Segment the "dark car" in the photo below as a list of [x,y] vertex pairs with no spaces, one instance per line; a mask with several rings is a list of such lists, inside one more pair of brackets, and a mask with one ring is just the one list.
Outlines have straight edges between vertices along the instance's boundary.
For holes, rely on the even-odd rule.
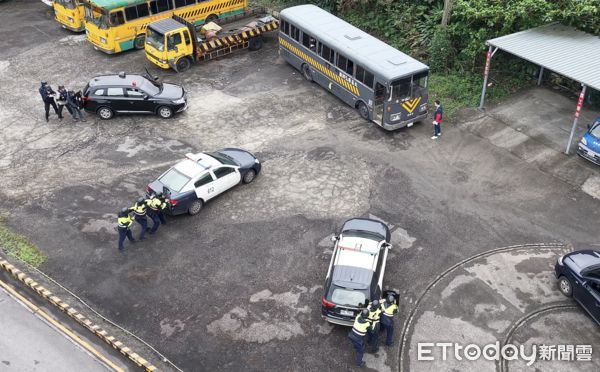
[[117,75],[104,75],[93,78],[84,89],[84,109],[95,113],[102,119],[107,120],[112,118],[116,113],[155,114],[163,118],[170,118],[176,113],[184,111],[187,107],[187,99],[185,91],[180,85],[160,82],[157,77],[153,77],[148,74],[142,75],[126,74],[122,72]]
[[173,215],[186,213],[193,215],[199,213],[205,203],[211,199],[241,183],[249,184],[260,173],[261,165],[258,159],[252,154],[244,150],[235,148],[226,148],[215,152],[187,153],[185,159],[176,164],[147,186],[146,190],[147,194],[162,192],[170,199],[171,208],[167,211]]
[[570,253],[558,258],[555,268],[555,274],[558,280],[559,288],[562,293],[568,297],[572,297],[584,308],[597,323],[600,324],[600,251],[594,250],[581,250]]
[[356,218],[345,222],[339,235],[331,238],[335,244],[324,287],[324,294],[322,300],[322,318],[332,323],[351,327],[359,311],[367,306],[370,301],[382,298],[382,288],[388,252],[391,247],[389,228],[382,222],[370,219]]

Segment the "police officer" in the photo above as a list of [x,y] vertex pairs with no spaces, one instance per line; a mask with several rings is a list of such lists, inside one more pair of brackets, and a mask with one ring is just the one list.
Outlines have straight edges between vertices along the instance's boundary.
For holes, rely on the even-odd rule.
[[140,197],[134,205],[129,209],[134,212],[134,217],[135,221],[141,225],[141,231],[140,235],[139,240],[145,240],[145,234],[147,227],[146,210],[145,197]]
[[371,323],[371,329],[368,333],[368,342],[371,346],[374,353],[378,352],[379,348],[378,342],[379,330],[379,324],[381,312],[381,305],[379,300],[375,299],[368,305],[367,309],[369,313],[368,318]]
[[136,242],[133,237],[130,229],[132,224],[133,224],[133,220],[129,214],[129,208],[122,208],[118,215],[118,220],[117,218],[118,226],[119,238],[118,243],[118,247],[119,251],[125,250],[123,245],[126,237],[132,243]]
[[149,198],[144,200],[147,207],[147,213],[153,222],[153,225],[148,234],[154,234],[160,226],[161,221],[158,214],[160,210],[162,203],[154,194],[151,194]]
[[382,312],[381,321],[381,332],[386,332],[386,346],[393,346],[394,321],[394,316],[398,311],[398,307],[394,295],[390,293],[385,300],[384,299],[381,305]]
[[167,223],[164,210],[165,211],[170,205],[168,197],[167,199],[161,191],[156,194],[157,198],[162,202],[158,211],[158,216],[160,220],[161,224],[166,225]]
[[371,324],[369,320],[369,312],[367,309],[363,309],[356,317],[352,329],[348,334],[353,346],[356,351],[356,365],[360,367],[364,367],[365,363],[362,359],[364,354],[365,348],[365,337],[367,333],[371,328]]

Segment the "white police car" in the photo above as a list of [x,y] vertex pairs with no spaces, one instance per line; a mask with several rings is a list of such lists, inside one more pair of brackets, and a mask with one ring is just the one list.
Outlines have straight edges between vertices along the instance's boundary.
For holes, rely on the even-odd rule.
[[156,180],[150,183],[146,188],[148,194],[161,192],[170,199],[171,206],[168,212],[173,215],[188,213],[192,215],[198,214],[206,202],[239,184],[252,182],[261,170],[261,165],[258,159],[252,154],[242,149],[226,148],[213,152],[203,152],[195,154],[190,153],[186,154],[186,158],[165,172]]

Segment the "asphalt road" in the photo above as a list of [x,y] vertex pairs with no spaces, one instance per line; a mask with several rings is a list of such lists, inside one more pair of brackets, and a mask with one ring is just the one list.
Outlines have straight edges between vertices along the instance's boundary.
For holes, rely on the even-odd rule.
[[[326,239],[349,217],[374,216],[394,225],[393,250],[389,258],[385,286],[400,290],[402,302],[398,328],[428,284],[449,266],[475,254],[506,245],[542,242],[591,242],[596,240],[599,201],[481,138],[454,127],[445,127],[442,138],[432,142],[429,122],[390,134],[360,119],[356,112],[322,89],[310,83],[278,57],[275,37],[268,39],[263,49],[196,66],[182,75],[153,68],[139,51],[109,56],[94,51],[81,36],[64,32],[48,18],[44,4],[32,1],[6,3],[8,12],[0,12],[0,32],[12,35],[3,39],[5,53],[0,55],[0,121],[5,129],[0,134],[0,168],[3,174],[2,207],[12,227],[32,240],[49,256],[43,269],[111,318],[150,342],[185,370],[348,370],[354,357],[344,328],[329,326],[320,319],[321,290],[332,248]],[[252,184],[239,187],[209,203],[199,216],[173,218],[145,243],[127,247],[123,255],[116,249],[115,215],[121,207],[130,205],[148,182],[189,151],[211,150],[229,146],[242,147],[255,153],[263,162],[263,172]],[[93,117],[86,123],[59,122],[54,115],[46,125],[37,89],[41,80],[81,89],[93,75],[122,71],[139,72],[147,66],[166,80],[184,84],[191,103],[188,112],[166,121],[150,116],[118,117],[106,123]],[[367,357],[367,367],[382,371],[398,369],[399,346]],[[35,20],[36,29],[24,22],[31,17]]]
[[37,316],[9,295],[4,289],[0,288],[0,342],[0,371],[75,371],[98,372],[111,370],[93,357],[86,351],[55,329],[48,323]]

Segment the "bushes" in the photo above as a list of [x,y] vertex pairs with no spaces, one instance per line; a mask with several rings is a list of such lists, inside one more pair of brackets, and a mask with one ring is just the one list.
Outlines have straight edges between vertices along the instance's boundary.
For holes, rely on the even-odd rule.
[[447,28],[443,26],[438,26],[436,30],[432,40],[430,49],[429,66],[432,72],[445,72],[448,66],[448,63],[451,51],[451,45],[450,40],[447,33]]

